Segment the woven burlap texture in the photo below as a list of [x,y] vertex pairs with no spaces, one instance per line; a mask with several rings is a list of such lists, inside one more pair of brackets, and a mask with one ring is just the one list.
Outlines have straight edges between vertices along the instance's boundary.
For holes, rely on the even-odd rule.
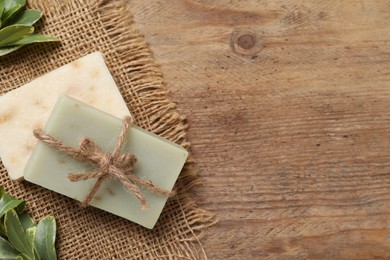
[[[144,128],[179,144],[188,149],[189,145],[186,135],[187,124],[184,117],[179,114],[163,81],[161,71],[156,64],[144,39],[134,25],[132,16],[124,1],[82,0],[37,0],[28,2],[30,7],[42,10],[45,16],[38,29],[45,33],[61,38],[61,44],[37,44],[23,48],[17,52],[0,59],[0,95],[29,82],[37,77],[87,54],[98,50],[104,53],[106,62],[137,124]],[[27,200],[27,211],[37,220],[46,215],[54,215],[58,226],[57,240],[57,250],[60,259],[195,259],[204,258],[205,253],[198,240],[203,233],[204,229],[215,222],[213,214],[197,207],[188,194],[188,189],[198,183],[188,162],[177,183],[178,194],[169,200],[158,222],[152,231],[124,219],[92,207],[81,208],[76,201],[27,182],[14,182],[10,180],[4,167],[0,164],[0,179],[7,192],[15,196]]]

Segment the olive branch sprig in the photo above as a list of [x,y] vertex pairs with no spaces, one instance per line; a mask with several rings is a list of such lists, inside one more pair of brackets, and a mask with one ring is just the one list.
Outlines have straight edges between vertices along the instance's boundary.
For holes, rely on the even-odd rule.
[[26,0],[0,0],[0,56],[3,56],[17,50],[23,46],[28,44],[44,42],[52,42],[59,41],[59,39],[55,37],[42,34],[34,33],[35,28],[33,26],[43,15],[41,11],[33,9],[25,9]]

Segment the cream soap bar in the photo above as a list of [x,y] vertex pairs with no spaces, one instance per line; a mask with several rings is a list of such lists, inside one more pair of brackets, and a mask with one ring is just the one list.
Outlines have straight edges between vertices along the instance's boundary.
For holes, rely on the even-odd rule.
[[99,52],[95,52],[81,58],[69,64],[59,68],[21,87],[0,96],[0,157],[12,180],[23,178],[23,171],[31,152],[37,141],[32,133],[35,128],[42,128],[54,106],[60,94],[66,94],[107,112],[117,117],[121,118],[130,114],[128,109],[110,73],[105,64],[102,54]]
[[[58,101],[44,129],[44,133],[49,135],[72,147],[78,147],[79,141],[86,137],[95,141],[100,148],[106,152],[111,152],[114,148],[123,125],[123,120],[108,114],[67,96],[61,96]],[[129,129],[122,152],[134,154],[137,158],[137,163],[132,173],[138,177],[150,181],[160,188],[171,191],[178,176],[188,156],[188,152],[180,146],[154,134],[134,126]],[[51,147],[45,143],[39,141],[35,148],[26,166],[24,176],[26,180],[77,200],[83,201],[95,183],[96,179],[74,182],[69,181],[67,177],[69,173],[90,173],[96,170],[91,164],[79,161]],[[141,210],[139,200],[116,179],[111,178],[105,180],[90,203],[91,205],[130,220],[150,229],[155,225],[167,200],[165,196],[157,194],[143,187],[139,187],[147,202],[148,209]]]

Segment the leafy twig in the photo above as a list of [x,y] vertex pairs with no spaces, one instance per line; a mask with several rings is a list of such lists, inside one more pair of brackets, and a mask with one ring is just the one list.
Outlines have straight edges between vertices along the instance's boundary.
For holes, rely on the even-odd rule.
[[58,38],[41,34],[34,34],[34,28],[32,25],[36,23],[42,16],[42,12],[34,9],[23,9],[26,4],[26,0],[0,0],[0,56],[3,56],[12,52],[27,44],[59,41]]
[[42,259],[45,260],[56,260],[57,258],[55,247],[56,225],[54,217],[50,216],[46,216],[37,223],[24,212],[25,202],[21,200],[18,200],[5,193],[3,188],[0,188],[0,259],[11,259],[34,260]]

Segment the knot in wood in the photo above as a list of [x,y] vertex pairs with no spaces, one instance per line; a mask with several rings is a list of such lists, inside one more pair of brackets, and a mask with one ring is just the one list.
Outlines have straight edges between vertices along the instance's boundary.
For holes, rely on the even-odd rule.
[[259,38],[253,30],[249,29],[234,29],[231,35],[231,46],[234,51],[240,54],[247,55],[253,55],[257,53],[263,49],[264,47],[261,42]]
[[250,49],[254,47],[256,42],[256,38],[255,35],[251,34],[246,34],[239,36],[239,38],[237,39],[237,43],[241,48],[246,49]]

